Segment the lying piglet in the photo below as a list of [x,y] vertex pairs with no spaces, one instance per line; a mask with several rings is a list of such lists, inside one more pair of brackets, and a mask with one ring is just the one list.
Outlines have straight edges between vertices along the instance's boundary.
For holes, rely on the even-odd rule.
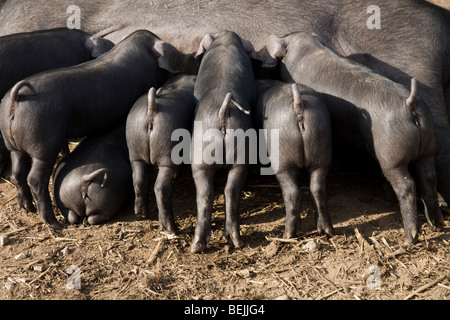
[[0,106],[0,128],[3,134],[7,148],[11,151],[12,167],[12,178],[18,190],[18,205],[33,211],[33,197],[40,218],[54,228],[62,228],[53,213],[48,186],[50,176],[59,152],[69,139],[104,133],[126,120],[129,111],[138,98],[152,87],[159,87],[165,80],[167,71],[180,71],[178,67],[183,65],[184,57],[172,46],[162,41],[148,30],[138,30],[128,36],[107,53],[94,60],[72,67],[45,72],[32,76],[16,84],[5,96]]
[[[269,130],[279,130],[279,141],[270,141],[271,134],[267,131],[269,159],[277,156],[275,160],[278,164],[276,175],[281,187],[286,208],[285,237],[289,238],[298,237],[300,232],[300,216],[301,192],[299,182],[299,169],[307,167],[310,177],[310,189],[316,216],[317,232],[333,235],[333,229],[327,209],[326,196],[326,180],[332,157],[331,127],[329,114],[326,104],[320,95],[309,87],[296,84],[288,84],[277,81],[265,80],[257,81],[258,102],[254,110],[255,128]],[[274,142],[279,144],[276,152],[272,152]]]
[[179,75],[169,80],[156,93],[154,88],[150,89],[149,93],[140,98],[135,104],[128,115],[126,130],[126,134],[133,174],[133,181],[135,193],[135,214],[140,217],[148,217],[149,203],[149,191],[150,187],[149,172],[152,165],[158,167],[158,173],[154,188],[159,214],[159,221],[161,230],[175,234],[177,230],[175,223],[172,205],[172,196],[175,180],[179,172],[179,162],[174,163],[172,156],[172,151],[178,142],[172,140],[172,134],[177,130],[183,129],[191,131],[195,107],[193,93],[195,82],[195,76]]
[[107,221],[121,209],[132,194],[132,175],[125,135],[125,123],[107,134],[85,138],[71,153],[60,161],[53,176],[53,191],[56,204],[68,222],[72,224],[79,223],[85,216],[88,223],[92,225]]

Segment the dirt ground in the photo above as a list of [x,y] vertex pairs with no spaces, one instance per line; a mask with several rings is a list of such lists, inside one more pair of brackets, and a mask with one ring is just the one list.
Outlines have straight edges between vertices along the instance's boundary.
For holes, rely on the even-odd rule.
[[[137,221],[132,212],[132,203],[109,223],[97,226],[81,225],[68,225],[61,231],[56,232],[40,222],[37,215],[17,209],[14,187],[7,182],[0,183],[0,234],[9,234],[0,250],[0,299],[172,299],[181,300],[212,299],[216,300],[253,299],[446,299],[450,298],[450,217],[445,214],[445,229],[441,232],[432,232],[426,225],[424,215],[420,215],[423,228],[419,243],[410,247],[403,247],[403,228],[397,204],[379,176],[366,177],[356,172],[341,173],[332,171],[329,181],[329,211],[337,233],[334,237],[319,236],[315,230],[314,216],[307,192],[304,197],[301,215],[303,236],[292,243],[280,242],[284,228],[284,208],[280,190],[274,178],[250,176],[241,200],[241,233],[247,246],[241,249],[235,249],[227,244],[222,234],[224,218],[223,197],[220,192],[224,182],[224,176],[217,183],[213,220],[213,235],[208,249],[203,254],[190,254],[190,246],[196,222],[195,187],[187,169],[179,179],[174,199],[176,218],[181,233],[175,238],[168,238],[158,231],[156,207],[150,219]],[[430,288],[411,296],[414,291],[430,284]],[[56,215],[62,222],[62,215]]]
[[[405,248],[402,223],[397,202],[381,177],[334,167],[330,174],[328,189],[330,214],[337,234],[330,238],[315,233],[314,213],[306,191],[302,203],[302,237],[291,242],[280,242],[284,228],[284,208],[279,187],[274,178],[250,175],[241,200],[241,233],[246,244],[241,250],[228,246],[222,234],[224,219],[223,194],[223,176],[217,183],[213,220],[213,231],[210,244],[203,254],[190,254],[190,246],[196,222],[195,188],[189,171],[185,170],[178,181],[174,198],[174,206],[180,233],[175,239],[158,232],[156,207],[148,220],[136,220],[132,212],[132,202],[110,222],[99,226],[79,225],[66,225],[62,231],[55,231],[41,223],[37,215],[17,209],[16,190],[7,180],[0,183],[0,279],[0,300],[7,300],[70,300],[142,300],[207,300],[268,299],[397,300],[401,299],[446,300],[450,298],[450,215],[444,214],[445,226],[443,232],[433,232],[427,227],[422,210],[419,215],[422,228],[419,244]],[[63,221],[62,216],[57,212],[58,220]]]

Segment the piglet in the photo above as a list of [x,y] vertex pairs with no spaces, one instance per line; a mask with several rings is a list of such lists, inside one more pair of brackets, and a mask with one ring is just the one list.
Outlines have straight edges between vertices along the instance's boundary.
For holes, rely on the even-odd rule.
[[110,219],[122,209],[132,194],[132,175],[125,135],[125,124],[124,124],[103,135],[87,137],[67,156],[58,163],[53,176],[53,191],[56,204],[68,222],[72,224],[79,223],[86,217],[88,223],[92,225],[101,223]]
[[126,129],[126,136],[133,173],[133,180],[135,195],[135,213],[139,218],[147,217],[149,208],[150,170],[152,166],[158,167],[158,173],[154,188],[158,209],[160,226],[163,231],[171,233],[177,233],[172,204],[172,194],[176,178],[179,173],[181,161],[173,161],[172,152],[178,142],[171,136],[178,130],[191,131],[195,107],[193,92],[195,83],[195,76],[183,75],[177,75],[169,80],[156,92],[155,88],[151,88],[147,95],[142,96],[135,104],[128,115]]
[[[250,113],[251,108],[256,102],[256,89],[251,56],[257,58],[253,48],[248,41],[241,40],[235,32],[224,31],[216,35],[205,35],[199,47],[198,56],[203,56],[201,62],[194,91],[197,104],[192,140],[191,157],[191,166],[196,190],[197,208],[198,212],[196,229],[191,248],[191,252],[199,252],[205,249],[210,238],[212,207],[214,198],[214,174],[221,168],[228,170],[228,176],[224,192],[225,200],[225,235],[229,242],[237,247],[242,247],[243,243],[239,230],[239,205],[242,188],[247,176],[248,168],[248,148],[237,148],[236,135],[230,132],[234,129],[240,129],[242,133],[254,127]],[[237,162],[237,157],[244,160]]]
[[[333,227],[328,213],[326,199],[326,179],[332,159],[332,142],[330,118],[326,104],[319,94],[307,86],[296,84],[288,84],[273,80],[258,80],[257,84],[258,100],[254,109],[255,127],[269,131],[274,130],[279,130],[278,141],[270,141],[271,134],[267,131],[267,147],[269,158],[277,163],[275,174],[282,190],[286,212],[285,230],[284,237],[289,238],[298,237],[300,233],[300,216],[301,192],[299,184],[299,169],[307,167],[310,177],[310,190],[316,215],[317,232],[333,235]],[[273,152],[273,143],[278,143],[278,148]]]

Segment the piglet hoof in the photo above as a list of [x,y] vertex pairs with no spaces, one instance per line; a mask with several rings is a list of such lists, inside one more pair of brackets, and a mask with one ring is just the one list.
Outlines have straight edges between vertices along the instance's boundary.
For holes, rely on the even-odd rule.
[[18,203],[19,208],[23,208],[24,209],[28,212],[36,212],[36,209],[32,202],[30,201],[19,200]]
[[428,221],[428,226],[430,230],[434,232],[438,231],[439,232],[443,231],[444,227],[443,221],[439,221],[440,220],[436,221],[432,221],[434,222]]
[[438,231],[443,231],[444,227],[444,221],[442,211],[440,211],[440,212],[436,214],[436,217],[434,222],[434,226],[437,232]]
[[285,239],[289,239],[298,238],[300,235],[300,230],[290,230],[286,229],[283,234],[283,238]]
[[145,212],[139,212],[135,213],[135,215],[136,219],[140,221],[141,220],[146,220],[148,216],[147,215]]
[[318,226],[317,229],[318,233],[322,235],[322,234],[326,234],[327,236],[332,237],[334,234],[334,228],[331,226]]
[[203,251],[207,247],[207,243],[205,240],[201,239],[194,239],[194,240],[191,246],[191,252],[194,253],[199,253]]
[[241,238],[239,234],[240,233],[233,233],[229,234],[226,234],[225,236],[229,244],[232,245],[237,248],[242,248],[244,245],[244,243]]
[[435,213],[435,214],[431,216],[428,214],[427,210],[425,210],[425,214],[427,222],[428,227],[434,232],[435,231],[442,231],[444,227],[444,221],[442,212],[441,208],[438,208]]
[[441,206],[440,208],[441,212],[445,215],[450,215],[450,207],[446,206]]
[[174,235],[178,234],[178,229],[175,222],[174,218],[170,216],[162,215],[159,217],[159,221],[160,229],[163,233]]
[[63,225],[59,222],[52,212],[51,214],[43,214],[39,213],[39,216],[41,220],[53,229],[56,230],[61,230],[63,229]]
[[22,207],[28,212],[32,212],[35,213],[36,211],[36,209],[34,205],[32,204],[26,204]]
[[191,247],[191,252],[194,253],[199,253],[203,251],[207,246],[210,240],[211,236],[211,227],[209,226],[205,226],[201,224],[198,224],[195,230],[195,233],[193,241]]
[[434,232],[439,231],[440,231],[439,229],[435,224],[435,223],[428,222],[428,226],[430,230]]
[[286,219],[285,226],[285,230],[283,234],[284,239],[291,239],[299,237],[301,234],[301,221],[299,217],[300,216],[296,216],[292,219],[291,217],[291,219],[287,217]]
[[62,224],[55,219],[56,220],[48,223],[48,224],[52,229],[57,230],[62,230],[64,228]]
[[412,231],[405,231],[405,246],[410,246],[418,242],[418,231],[414,231],[416,230]]
[[177,235],[178,233],[178,229],[174,224],[173,226],[163,227],[165,226],[161,227],[161,232],[165,233],[163,234],[173,235]]

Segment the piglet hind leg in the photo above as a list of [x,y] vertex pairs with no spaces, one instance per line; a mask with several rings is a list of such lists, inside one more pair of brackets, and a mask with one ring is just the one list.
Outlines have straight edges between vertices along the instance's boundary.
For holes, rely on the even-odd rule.
[[328,172],[328,168],[318,168],[316,169],[310,170],[310,190],[312,198],[313,206],[315,211],[315,215],[317,230],[321,234],[326,234],[329,236],[334,236],[334,229],[332,225],[327,206],[326,183],[327,176]]
[[285,229],[284,234],[284,238],[294,238],[300,236],[301,226],[300,214],[301,206],[301,191],[298,182],[298,172],[297,168],[293,168],[289,170],[284,170],[277,173],[276,176],[281,188],[286,212]]
[[150,187],[149,174],[149,165],[142,161],[131,161],[132,171],[133,184],[135,195],[134,211],[137,218],[140,219],[144,219],[148,217],[149,205],[149,191]]
[[78,224],[82,222],[82,220],[80,216],[76,214],[76,212],[70,209],[65,208],[61,208],[60,210],[62,214],[68,223],[73,224]]
[[[435,162],[436,170],[437,186],[437,190],[443,198],[447,205],[445,208],[448,213],[450,209],[450,129],[445,127],[439,126],[435,126],[436,144],[436,151]],[[449,104],[450,102],[450,93],[449,95]],[[450,109],[450,103],[449,106]]]
[[157,203],[159,215],[159,221],[161,230],[169,233],[176,234],[178,230],[176,226],[174,216],[172,202],[172,198],[173,192],[177,171],[175,168],[165,167],[160,167],[158,173],[154,188],[155,195]]
[[212,208],[214,197],[214,184],[213,186],[214,170],[211,168],[204,168],[198,169],[193,166],[192,168],[194,181],[196,188],[197,212],[198,210],[197,221],[194,237],[191,247],[191,252],[198,253],[204,250],[209,242],[211,234],[211,222]]
[[417,242],[420,230],[419,226],[417,213],[415,183],[406,166],[401,166],[387,169],[383,167],[383,172],[385,176],[390,183],[398,199],[404,227],[405,237],[405,245],[411,245]]
[[27,177],[27,181],[36,204],[38,214],[42,221],[46,223],[54,229],[62,229],[62,225],[58,221],[55,216],[53,210],[49,190],[49,184],[50,178],[55,161],[44,161],[33,157],[31,169]]
[[419,159],[413,163],[414,174],[419,194],[424,205],[424,210],[429,228],[434,231],[443,229],[444,225],[442,212],[439,207],[437,196],[436,181],[436,172],[434,164],[434,157]]
[[19,208],[23,208],[30,212],[35,212],[36,210],[33,204],[33,200],[31,192],[29,187],[27,183],[27,177],[31,167],[31,160],[29,156],[21,152],[17,151],[11,151],[12,171],[12,179],[17,189],[17,197]]
[[103,223],[107,221],[111,218],[111,214],[110,214],[103,212],[92,212],[87,218],[87,222],[91,225],[95,225]]
[[238,248],[242,248],[244,244],[240,236],[239,219],[239,207],[242,188],[247,177],[247,166],[235,166],[229,170],[224,193],[225,203],[225,226],[224,233],[229,243]]

